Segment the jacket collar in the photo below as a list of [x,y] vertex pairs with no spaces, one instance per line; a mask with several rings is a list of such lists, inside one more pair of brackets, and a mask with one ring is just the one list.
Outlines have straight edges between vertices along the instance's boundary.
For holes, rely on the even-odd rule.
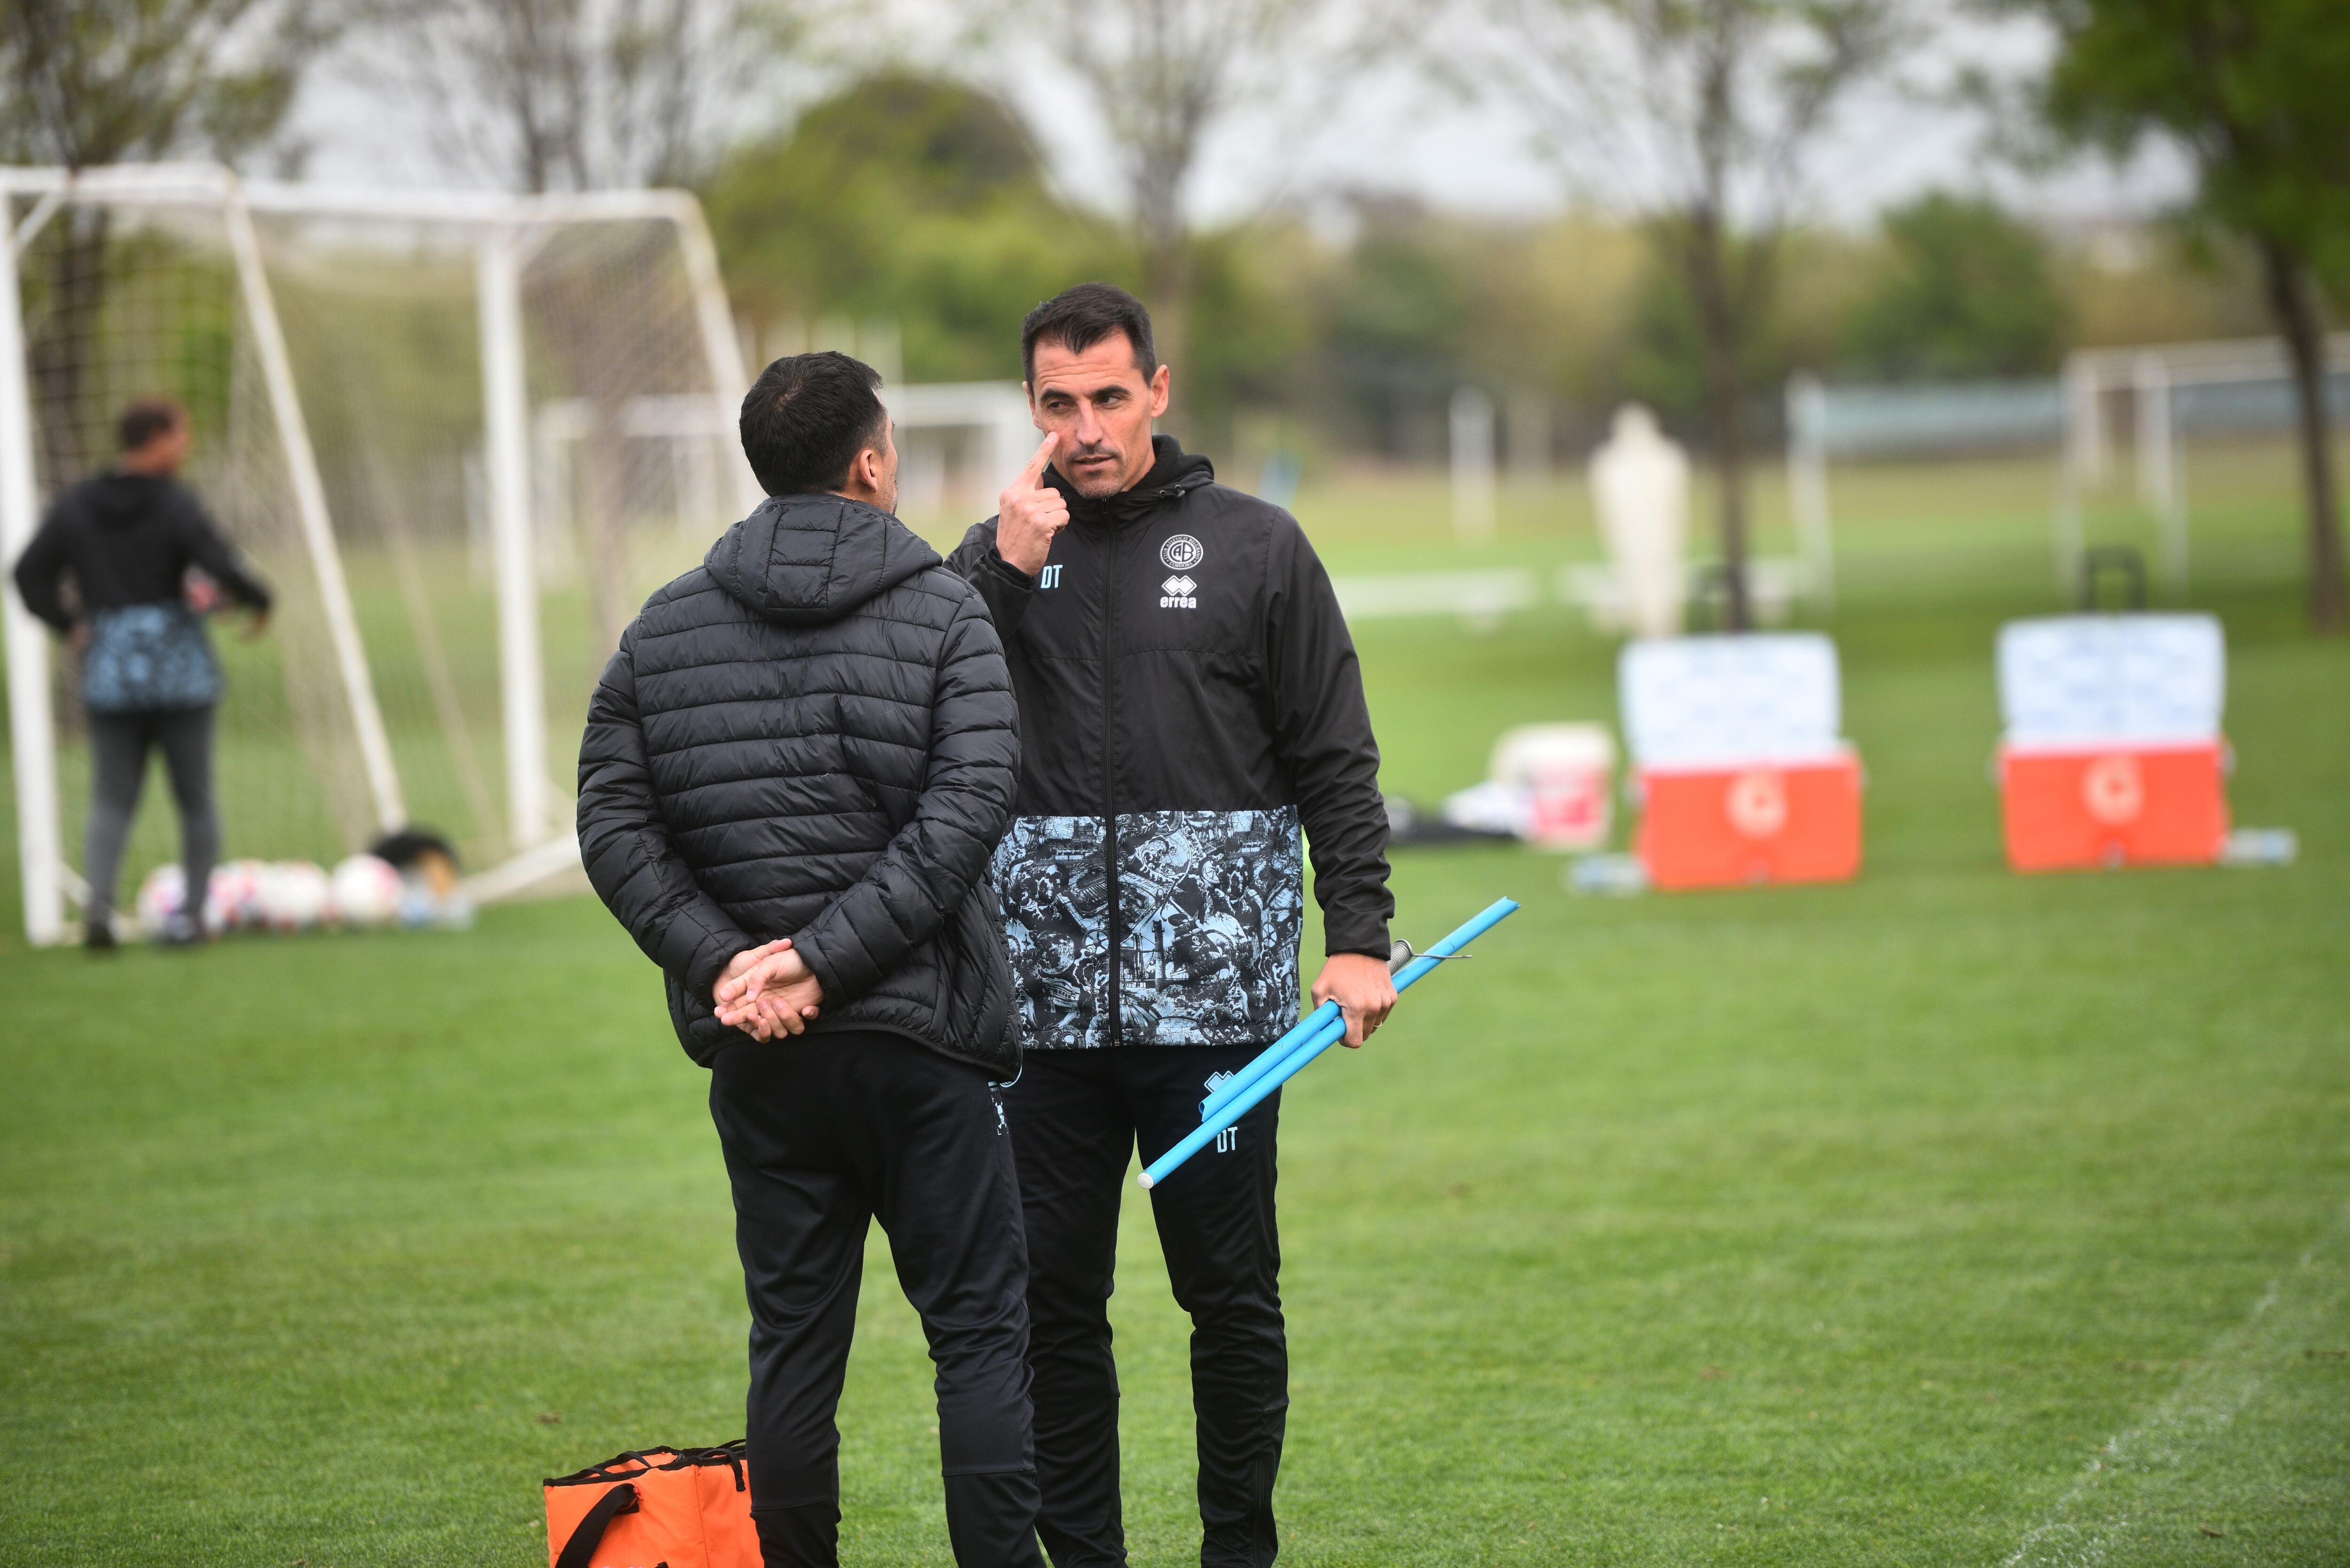
[[1073,522],[1098,524],[1115,524],[1141,520],[1161,505],[1180,500],[1187,493],[1214,482],[1212,463],[1204,455],[1184,452],[1174,437],[1160,433],[1153,437],[1154,464],[1134,486],[1106,497],[1090,498],[1080,495],[1056,469],[1047,469],[1046,480],[1067,499]]

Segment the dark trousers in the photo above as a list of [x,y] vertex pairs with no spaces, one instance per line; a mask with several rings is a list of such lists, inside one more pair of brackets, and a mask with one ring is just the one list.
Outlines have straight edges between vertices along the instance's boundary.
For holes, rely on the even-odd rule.
[[192,919],[200,921],[210,874],[218,856],[220,835],[212,781],[213,707],[162,711],[88,715],[93,765],[93,802],[85,838],[85,875],[89,892],[85,913],[90,926],[102,926],[113,911],[121,863],[143,786],[150,750],[161,749],[182,829],[182,864],[188,893],[186,910]]
[[767,1568],[831,1568],[837,1562],[838,1496],[837,1409],[850,1347],[868,1225],[876,1218],[888,1234],[899,1282],[921,1317],[933,1363],[949,1528],[961,1568],[1043,1568],[1033,1529],[1036,1504],[1027,1369],[1026,1266],[1015,1172],[1003,1119],[984,1072],[887,1033],[843,1030],[785,1042],[729,1045],[714,1061],[710,1103],[730,1176],[752,1321],[747,1419],[749,1485]]
[[[1117,1379],[1107,1307],[1114,1282],[1118,1217],[1133,1151],[1150,1161],[1195,1127],[1211,1077],[1243,1065],[1261,1047],[1131,1046],[1026,1053],[1022,1078],[1007,1092],[1031,1259],[1029,1291],[1036,1449],[1043,1501],[1037,1529],[1057,1568],[1093,1568],[1126,1563],[1119,1501]],[[1251,1110],[1228,1137],[1201,1151],[1149,1194],[1175,1299],[1191,1318],[1191,1359],[1198,1452],[1198,1491],[1205,1568],[1262,1568],[1278,1551],[1272,1500],[1285,1429],[1287,1348],[1278,1292],[1279,1250],[1275,1214],[1277,1092]]]

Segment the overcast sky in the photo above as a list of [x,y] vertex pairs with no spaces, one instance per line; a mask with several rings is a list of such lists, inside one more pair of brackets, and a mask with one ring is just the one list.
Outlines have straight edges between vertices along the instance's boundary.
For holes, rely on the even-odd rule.
[[[1594,182],[1539,149],[1536,124],[1495,94],[1468,102],[1399,65],[1354,78],[1333,109],[1300,124],[1294,114],[1243,109],[1228,116],[1209,141],[1191,190],[1194,216],[1205,224],[1232,220],[1284,200],[1306,203],[1330,192],[1367,191],[1411,194],[1442,209],[1529,217],[1595,199]],[[2052,176],[2026,178],[1985,152],[1981,120],[1936,92],[1966,63],[2021,73],[2046,58],[2047,36],[2035,23],[1952,23],[1902,64],[1899,84],[1873,88],[1849,104],[1814,160],[1803,203],[1807,216],[1845,225],[1863,225],[1880,208],[1932,188],[1990,192],[2047,220],[2077,223],[2146,213],[2175,201],[2188,182],[2176,159],[2151,155],[2119,172],[2093,161]],[[438,161],[414,114],[359,85],[349,67],[321,74],[296,109],[295,130],[313,147],[305,172],[313,179],[369,183],[483,183],[483,173]],[[1041,46],[1008,46],[983,61],[981,70],[1029,119],[1065,192],[1086,203],[1114,209],[1120,194],[1116,169],[1088,97]]]

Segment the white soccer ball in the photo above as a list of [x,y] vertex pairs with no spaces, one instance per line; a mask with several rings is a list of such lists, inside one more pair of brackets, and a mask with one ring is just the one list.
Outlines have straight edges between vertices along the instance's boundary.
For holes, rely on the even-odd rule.
[[175,863],[156,867],[140,883],[133,907],[140,931],[151,940],[161,938],[169,921],[183,909],[185,886],[182,868]]
[[348,857],[334,868],[330,879],[330,897],[335,918],[346,926],[369,929],[389,924],[400,914],[404,888],[400,874],[385,860],[367,853]]
[[213,871],[206,912],[207,921],[221,929],[257,929],[266,925],[262,908],[263,888],[269,871],[268,863],[255,859],[243,858],[224,863]]
[[330,889],[327,874],[317,865],[304,861],[279,861],[271,865],[264,880],[261,902],[263,915],[269,929],[284,934],[313,929],[326,918],[330,906]]

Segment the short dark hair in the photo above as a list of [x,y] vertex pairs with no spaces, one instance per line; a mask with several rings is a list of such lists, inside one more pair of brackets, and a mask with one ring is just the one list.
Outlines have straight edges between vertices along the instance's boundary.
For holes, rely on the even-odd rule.
[[1035,379],[1035,349],[1039,343],[1057,344],[1073,353],[1081,353],[1116,333],[1124,333],[1132,349],[1136,367],[1148,380],[1158,368],[1149,311],[1139,299],[1113,284],[1092,282],[1075,286],[1034,308],[1024,320],[1022,337],[1024,373],[1032,386]]
[[188,417],[185,408],[173,399],[157,396],[138,399],[128,404],[118,417],[117,431],[120,448],[124,452],[137,452],[159,437],[179,427]]
[[888,414],[877,393],[882,379],[872,368],[842,353],[826,350],[779,358],[767,366],[742,402],[739,429],[745,456],[766,493],[776,495],[837,491],[846,484],[850,469],[861,451],[886,449]]

